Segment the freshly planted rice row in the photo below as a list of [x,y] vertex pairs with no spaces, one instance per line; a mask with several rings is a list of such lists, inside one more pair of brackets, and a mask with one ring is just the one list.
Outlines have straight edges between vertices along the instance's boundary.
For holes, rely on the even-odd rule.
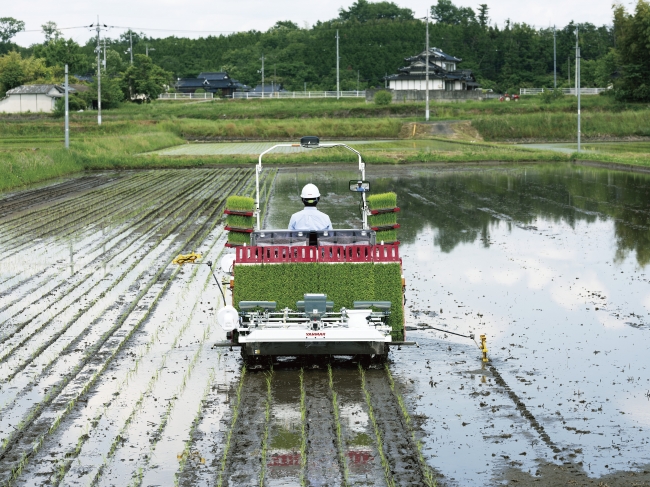
[[[105,294],[111,291],[113,286],[116,286],[123,281],[124,277],[135,268],[139,261],[134,259],[130,267],[125,270],[120,277],[118,277],[114,282],[113,280],[111,285],[103,290],[102,293]],[[82,315],[88,308],[77,313],[70,323],[75,322],[77,317],[81,317]],[[32,323],[28,331],[36,333]],[[45,326],[55,318],[53,317],[45,323],[38,330]],[[96,285],[103,285],[102,281],[96,283]],[[70,305],[74,304],[77,301],[73,301]],[[155,244],[153,247],[154,248],[158,247]],[[70,296],[69,292],[66,297]],[[0,362],[2,359],[0,357]]]
[[[166,322],[154,330],[149,341],[142,346],[133,364],[127,363],[119,364],[120,369],[127,367],[123,372],[124,379],[112,390],[125,396],[122,400],[110,399],[109,403],[99,404],[94,408],[87,408],[84,412],[85,418],[75,418],[70,428],[81,427],[89,422],[93,425],[92,430],[86,432],[85,436],[75,443],[51,445],[46,458],[56,465],[63,464],[63,470],[60,466],[57,475],[62,478],[85,447],[93,438],[102,438],[110,422],[110,413],[116,409],[127,409],[131,404],[124,404],[127,399],[135,402],[142,394],[149,395],[154,384],[160,382],[160,372],[169,358],[170,354],[178,345],[181,338],[187,336],[190,325],[200,306],[200,300],[189,304],[182,298],[185,293],[195,288],[200,266],[193,266],[190,277],[182,288],[172,291],[175,296],[173,310]],[[209,275],[204,275],[203,294],[212,282]],[[215,239],[210,251],[211,253],[222,239]],[[190,331],[186,341],[193,340],[195,334]],[[183,326],[177,328],[177,321],[185,319]],[[172,340],[162,340],[170,334],[174,335]],[[191,310],[182,309],[184,305],[189,306]],[[151,378],[148,384],[146,378]],[[109,397],[115,397],[113,392]],[[57,450],[56,454],[51,450]],[[146,390],[143,390],[146,383]]]
[[[282,453],[273,445],[273,412],[295,410],[299,442],[294,453],[294,479],[307,485],[316,473],[324,470],[309,463],[322,458],[331,462],[326,470],[338,471],[344,484],[348,476],[345,407],[358,402],[358,372],[351,370],[357,392],[328,383],[328,370],[282,370],[283,382],[288,378],[298,391],[287,406],[278,374],[271,390],[260,371],[241,369],[236,354],[224,348],[214,349],[207,345],[226,338],[214,321],[222,302],[206,266],[171,267],[168,263],[179,253],[200,252],[204,259],[217,263],[226,239],[221,218],[227,196],[253,194],[252,172],[239,169],[198,170],[131,173],[110,184],[56,203],[55,219],[47,205],[28,211],[30,219],[49,219],[49,237],[38,242],[21,233],[17,218],[0,219],[0,235],[6,225],[12,225],[27,253],[36,249],[49,269],[0,268],[0,282],[10,283],[12,297],[6,296],[0,283],[0,435],[0,483],[24,486],[75,485],[239,485],[239,479],[275,481],[280,470],[273,464]],[[401,332],[402,314],[400,264],[331,265],[327,272],[313,264],[295,265],[277,269],[276,283],[265,282],[263,287],[243,284],[243,272],[255,278],[255,266],[237,266],[236,290],[252,294],[283,286],[294,295],[305,287],[304,281],[337,283],[328,293],[337,306],[350,306],[353,299],[390,299],[394,306],[391,318]],[[323,448],[314,450],[319,418],[323,418],[324,441],[336,446],[331,459]],[[379,454],[369,441],[370,460],[379,465]],[[320,416],[316,403],[337,409]],[[273,181],[261,180],[265,201]],[[336,368],[337,381],[349,373]],[[292,308],[302,295],[288,297]],[[350,289],[345,283],[353,281],[361,290]],[[397,418],[401,411],[394,406],[391,414]],[[83,214],[94,220],[83,224]],[[89,228],[95,222],[103,228]]]
[[[109,308],[100,309],[96,319],[92,324],[93,328],[86,328],[86,332],[80,329],[83,333],[75,338],[71,335],[72,340],[67,347],[67,364],[65,368],[58,365],[64,363],[59,361],[54,358],[44,360],[38,360],[44,368],[41,368],[43,374],[42,378],[53,377],[59,376],[58,383],[54,383],[54,387],[49,389],[47,396],[44,396],[40,393],[36,383],[26,389],[22,386],[18,392],[18,396],[14,395],[15,399],[6,404],[0,401],[0,406],[4,404],[2,416],[5,423],[5,418],[14,417],[19,418],[22,409],[25,421],[20,422],[20,439],[14,434],[7,435],[0,433],[3,440],[3,447],[0,451],[0,462],[2,462],[3,470],[0,470],[0,481],[7,480],[11,477],[17,475],[19,469],[22,471],[28,463],[29,457],[38,451],[38,447],[32,448],[35,438],[37,447],[45,443],[50,434],[54,434],[66,421],[66,411],[71,411],[79,407],[78,402],[76,398],[80,397],[78,393],[84,394],[88,392],[98,385],[101,386],[104,380],[106,368],[111,363],[111,359],[117,355],[130,337],[136,332],[149,315],[147,308],[159,300],[162,295],[166,293],[169,286],[172,281],[166,278],[162,281],[160,280],[166,267],[164,264],[170,260],[180,250],[185,250],[189,245],[183,244],[179,247],[177,245],[159,245],[166,238],[171,244],[177,236],[183,235],[183,241],[192,242],[200,242],[211,230],[219,219],[219,215],[222,210],[219,208],[219,204],[214,205],[210,203],[211,199],[210,194],[214,194],[215,189],[214,184],[217,180],[226,181],[230,179],[234,181],[238,180],[249,187],[249,180],[248,176],[250,172],[243,173],[238,171],[239,177],[235,176],[236,171],[222,170],[200,171],[193,171],[198,176],[202,174],[200,178],[193,179],[189,186],[186,185],[177,193],[180,197],[191,185],[196,188],[191,190],[197,195],[205,192],[205,196],[189,200],[172,195],[172,199],[177,199],[176,210],[169,208],[162,212],[171,210],[173,213],[179,209],[183,208],[183,215],[179,214],[178,217],[157,219],[156,214],[160,214],[160,205],[152,206],[155,210],[147,212],[151,223],[157,222],[153,225],[150,224],[146,227],[139,225],[149,235],[150,242],[141,247],[144,252],[140,258],[145,257],[147,252],[159,248],[165,249],[167,246],[169,250],[164,250],[165,256],[163,260],[155,259],[150,262],[148,266],[158,266],[158,272],[148,272],[145,274],[138,274],[142,277],[134,282],[147,282],[141,279],[148,279],[150,284],[141,289],[140,293],[132,298],[124,294],[125,288],[120,294],[116,294],[110,298],[115,302],[116,297],[120,301],[122,296],[129,300],[134,299],[133,304],[125,306],[119,306],[124,310],[116,314],[114,313],[109,313]],[[113,349],[108,355],[108,361],[103,364],[92,376],[87,376],[83,371],[95,360],[94,357],[98,357],[97,353],[101,350],[102,342]],[[160,187],[169,187],[169,184],[155,184],[150,186],[143,185],[139,193],[140,198],[149,194],[154,197],[147,199],[152,202],[159,198],[164,202],[170,195],[160,191]],[[90,290],[96,287],[96,285],[77,287],[90,278],[92,280],[87,282],[100,282],[105,280],[106,272],[94,275],[84,272],[81,283],[76,286],[72,286],[82,292],[76,299],[84,298]],[[56,428],[47,427],[43,430],[43,426],[53,419],[48,419],[48,415],[43,416],[46,410],[56,406],[56,410],[65,412],[63,417],[57,420]],[[125,216],[133,212],[129,208],[121,207],[119,203],[104,195],[109,214],[113,209]],[[137,187],[133,186],[123,191],[119,186],[123,183],[134,183],[131,179],[127,177],[124,180],[113,184],[118,187],[116,193],[118,199],[126,194],[136,196],[137,192]],[[35,360],[40,355],[48,355],[50,348],[50,344],[57,343],[51,338],[43,342],[43,346],[32,351],[28,355]],[[97,325],[108,318],[107,324],[110,324],[110,314],[118,318],[117,324],[109,327],[100,327],[107,331],[97,333],[91,330],[95,329]],[[13,348],[5,349],[9,354],[21,352],[20,355],[25,356],[20,347],[28,346],[28,342],[24,341],[30,337],[26,336],[22,341],[16,342]],[[49,275],[60,280],[59,286],[64,285],[69,276],[64,276],[65,266],[60,274]],[[122,329],[126,332],[123,339],[116,343],[109,338]],[[106,215],[106,211],[103,211],[95,207],[94,211],[86,213],[97,218],[105,218],[101,215]],[[71,400],[65,399],[64,403],[60,404],[61,400],[65,396],[58,396],[59,392],[64,390],[63,387],[71,392],[73,396],[69,396],[67,392],[65,397],[73,397]],[[28,396],[35,399],[37,406],[25,409],[29,402],[22,401],[22,397],[28,398]],[[119,283],[120,275],[127,276],[118,272],[115,276],[111,270],[107,277],[109,283],[116,279]],[[229,184],[222,188],[222,198],[225,198],[229,192],[236,189]],[[79,226],[73,230],[69,230],[69,234],[72,239],[79,235],[79,230],[83,231],[83,227]],[[75,351],[69,348],[82,343],[83,340],[87,344],[85,350]],[[56,235],[67,231],[65,228],[56,229],[54,227],[51,231],[56,243]],[[108,235],[104,242],[114,241],[117,235],[108,231]],[[135,244],[138,240],[137,236],[133,235],[127,239],[124,243],[132,242],[129,245]],[[69,358],[79,357],[78,365],[71,368]],[[47,307],[38,306],[32,319],[37,317]],[[20,330],[16,329],[9,336],[5,334],[4,325],[0,331],[5,340]],[[101,243],[95,238],[90,243],[91,248],[96,248]],[[14,474],[3,468],[11,464],[15,465]],[[164,231],[152,240],[151,239],[155,234],[150,232],[157,232],[156,227]],[[27,273],[22,274],[28,279],[39,279],[32,274]],[[145,304],[145,308],[136,309],[134,305],[139,302]],[[32,431],[47,431],[39,436],[33,436]],[[121,251],[126,258],[129,251],[128,245]],[[218,177],[211,183],[210,178],[206,178],[205,175],[215,175]],[[17,377],[15,368],[11,374],[15,379],[6,378],[14,382]],[[98,302],[96,297],[88,304],[92,307],[95,302]],[[63,215],[57,215],[58,218],[52,220],[53,225]],[[76,205],[75,212],[84,206],[82,205]],[[46,215],[48,211],[41,209],[40,214]],[[61,206],[57,209],[64,213],[65,207]],[[115,263],[116,266],[123,266],[118,259]],[[117,289],[124,287],[112,284],[113,288]],[[197,231],[187,231],[194,227],[198,227]],[[135,320],[129,318],[130,315],[134,318],[139,315],[141,317]],[[33,216],[38,216],[39,212],[34,210]],[[0,273],[0,278],[5,277],[5,273]],[[127,281],[127,288],[129,282],[133,282],[130,277]],[[224,175],[228,175],[225,180],[219,174]],[[73,305],[76,301],[69,302],[68,306]],[[73,274],[72,280],[76,280],[76,274]],[[64,325],[64,329],[69,326],[64,323],[60,323]],[[194,189],[202,188],[198,193]],[[60,309],[54,302],[51,304]],[[123,230],[132,231],[128,227]],[[92,260],[85,265],[89,265],[93,262]],[[6,427],[1,429],[6,433]],[[146,198],[142,203],[146,205]],[[201,228],[205,228],[205,231],[200,231]],[[146,241],[139,237],[143,243]],[[137,276],[131,272],[129,275]],[[133,258],[127,260],[133,262]],[[189,174],[185,171],[184,176]],[[78,360],[74,358],[73,363]],[[195,247],[196,243],[190,246]],[[231,179],[234,175],[236,179]],[[155,287],[150,287],[154,283]],[[147,297],[151,295],[151,300]],[[21,450],[25,454],[20,454]],[[117,252],[116,256],[121,255]],[[150,288],[151,292],[146,291]],[[154,188],[158,189],[157,193]],[[15,276],[19,277],[20,273]],[[171,179],[167,182],[171,183]],[[62,319],[64,315],[60,315]],[[91,345],[94,341],[95,345]],[[51,402],[51,406],[47,405]],[[200,180],[204,182],[197,182]],[[0,222],[0,229],[2,225]],[[79,391],[76,393],[72,391]]]

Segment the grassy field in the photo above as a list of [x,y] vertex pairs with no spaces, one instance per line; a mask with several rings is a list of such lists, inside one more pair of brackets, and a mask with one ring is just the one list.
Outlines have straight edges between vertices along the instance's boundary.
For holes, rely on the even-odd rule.
[[[423,119],[423,103],[398,103],[385,107],[353,99],[321,100],[219,100],[204,102],[155,102],[147,105],[125,104],[114,110],[104,110],[102,126],[96,124],[96,111],[74,112],[71,117],[71,150],[63,150],[63,119],[44,114],[0,115],[0,191],[85,170],[180,167],[255,163],[256,154],[174,155],[144,154],[194,141],[219,140],[296,140],[306,134],[339,139],[396,139],[409,133],[402,131],[404,124]],[[380,142],[363,146],[365,158],[372,163],[390,163],[467,162],[568,161],[577,159],[577,155],[517,148],[493,142],[516,140],[571,140],[575,137],[576,119],[576,101],[574,97],[566,97],[551,104],[543,104],[539,98],[529,97],[517,102],[490,100],[479,102],[432,104],[432,121],[470,120],[480,136],[488,142],[465,143],[440,140],[434,143],[408,139],[388,144]],[[622,105],[605,96],[583,97],[583,133],[587,143],[589,138],[650,136],[650,112],[645,105]],[[647,149],[641,145],[628,148],[614,147],[598,154],[580,154],[581,159],[589,158],[612,162],[647,165]],[[337,150],[307,154],[269,155],[268,163],[319,163],[352,161],[354,156]]]
[[[371,118],[394,117],[420,119],[424,118],[424,102],[393,103],[388,106],[382,107],[362,99],[347,98],[338,100],[334,99],[296,99],[228,100],[220,99],[205,101],[158,101],[144,105],[125,103],[118,109],[103,111],[103,121],[125,120],[162,120],[184,118],[211,120],[245,119],[340,118]],[[550,104],[544,104],[539,97],[529,96],[517,102],[500,102],[496,99],[458,103],[431,103],[430,112],[432,119],[471,119],[479,115],[515,115],[535,113],[555,113],[560,112],[575,113],[577,108],[575,97],[567,96]],[[630,110],[645,110],[647,106],[640,104],[623,104],[617,102],[608,96],[584,96],[582,100],[582,109],[586,112],[618,112]],[[96,119],[96,111],[71,113],[72,119],[81,121]]]
[[[472,124],[486,140],[542,139],[547,141],[558,140],[571,140],[576,138],[577,117],[575,113],[561,112],[557,113],[537,113],[502,116],[480,116],[473,120]],[[650,110],[638,111],[627,110],[620,112],[584,112],[581,117],[581,131],[584,137],[589,138],[614,137],[650,137]]]

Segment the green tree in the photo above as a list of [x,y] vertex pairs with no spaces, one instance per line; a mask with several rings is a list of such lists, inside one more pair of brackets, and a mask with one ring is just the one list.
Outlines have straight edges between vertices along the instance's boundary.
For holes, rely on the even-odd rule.
[[4,55],[0,56],[0,81],[3,93],[22,84],[38,82],[45,83],[53,81],[53,74],[51,69],[46,67],[43,60],[32,56],[24,59],[17,51],[12,51]]
[[61,36],[61,31],[57,29],[57,25],[54,21],[49,21],[41,26],[45,37],[45,43],[49,42],[53,40],[58,40]]
[[119,53],[112,49],[107,49],[106,56],[106,62],[105,71],[106,75],[112,78],[116,78],[121,76],[121,74],[125,69],[126,65],[123,61]]
[[[111,78],[107,76],[102,76],[101,83],[101,100],[103,109],[117,108],[124,99],[124,93],[123,93],[119,78]],[[98,93],[97,79],[95,78],[88,91],[79,94],[78,96],[89,106],[97,107]]]
[[478,14],[478,21],[480,26],[485,29],[487,27],[489,19],[488,14],[489,8],[487,4],[481,4],[479,5]]
[[[410,12],[402,13],[394,4],[349,0],[339,17],[326,21],[318,21],[310,28],[300,28],[291,22],[281,21],[265,32],[255,30],[193,39],[172,36],[159,39],[146,38],[146,43],[156,50],[151,53],[152,61],[176,78],[197,76],[200,72],[226,69],[231,76],[252,87],[261,82],[261,55],[265,55],[266,83],[273,78],[289,90],[302,90],[305,82],[310,90],[333,90],[336,85],[336,46],[335,33],[338,28],[340,37],[341,87],[355,89],[358,69],[361,89],[373,86],[384,86],[383,76],[393,73],[406,64],[404,59],[422,51],[425,32],[425,22],[411,18]],[[454,5],[452,0],[436,1],[437,22],[430,26],[431,44],[463,60],[459,68],[472,69],[483,87],[503,92],[512,88],[553,86],[553,29],[508,22],[505,26],[489,25],[488,9],[477,5],[476,12]],[[597,62],[596,70],[584,71],[594,80],[598,80],[599,69],[604,69],[601,61],[615,45],[612,28],[579,23],[583,60]],[[567,57],[571,57],[572,74],[574,68],[575,22],[557,30],[558,80],[567,80]],[[129,46],[128,34],[111,41],[109,46],[123,57]],[[96,40],[91,40],[80,49],[88,59],[93,59]],[[139,34],[134,36],[134,52],[144,53],[143,37]],[[379,7],[386,7],[392,13],[387,14]],[[609,73],[619,72],[618,67]]]
[[615,4],[614,9],[614,29],[616,37],[616,50],[618,54],[620,75],[614,85],[617,97],[624,100],[645,102],[650,101],[650,4],[645,0],[638,0],[634,14],[627,13],[621,4]]
[[12,59],[3,65],[0,74],[0,81],[4,92],[22,85],[26,78],[22,65],[18,60]]
[[374,103],[380,106],[385,106],[389,105],[392,101],[392,94],[388,91],[382,91],[384,90],[377,92],[374,97]]
[[67,63],[71,73],[83,73],[89,70],[91,65],[91,60],[81,51],[80,47],[73,39],[54,38],[44,44],[35,46],[33,52],[35,56],[44,59],[48,67],[53,67],[55,66],[62,67]]
[[172,75],[158,66],[154,64],[151,58],[144,55],[136,54],[134,57],[134,64],[130,65],[124,73],[121,82],[122,90],[126,99],[134,100],[139,95],[144,95],[149,99],[156,99],[158,95],[164,91],[165,87],[171,85]]
[[355,20],[359,22],[366,22],[370,20],[386,19],[395,20],[413,20],[413,11],[407,8],[401,8],[393,2],[384,1],[380,2],[372,3],[365,0],[358,0],[347,9],[339,8],[339,19],[344,21]]
[[273,28],[274,29],[284,29],[295,30],[299,29],[298,25],[291,21],[277,21]]
[[468,7],[456,7],[451,0],[438,0],[437,4],[431,7],[431,15],[436,22],[444,24],[465,24],[476,21],[476,17],[474,11]]
[[0,20],[0,42],[5,43],[9,43],[12,38],[19,32],[23,31],[25,26],[24,22],[11,17],[2,17]]

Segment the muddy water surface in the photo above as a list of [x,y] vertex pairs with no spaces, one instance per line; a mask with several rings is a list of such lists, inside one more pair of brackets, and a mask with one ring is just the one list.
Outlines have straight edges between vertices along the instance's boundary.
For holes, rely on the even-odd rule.
[[[650,461],[650,362],[646,354],[650,317],[650,287],[646,267],[650,259],[650,178],[634,174],[556,165],[515,167],[449,169],[368,167],[368,177],[374,191],[392,190],[398,194],[401,249],[407,286],[408,336],[421,346],[392,352],[391,370],[401,383],[412,413],[420,423],[427,462],[450,485],[481,485],[513,479],[522,481],[540,479],[548,483],[601,478],[610,483],[646,479]],[[283,170],[277,178],[266,227],[284,227],[292,212],[300,209],[299,190],[307,181],[317,183],[323,195],[320,208],[329,214],[335,227],[358,226],[357,196],[345,192],[348,180],[357,177],[354,171],[328,171],[325,176],[316,168]],[[461,334],[487,334],[490,362],[483,364],[474,341],[431,329],[433,327]]]
[[[361,368],[352,360],[337,359],[331,364],[281,359],[271,369],[243,369],[238,352],[211,346],[226,337],[213,318],[221,304],[206,266],[171,266],[176,254],[196,250],[215,262],[225,250],[221,212],[226,195],[252,193],[252,170],[210,169],[95,174],[9,195],[0,200],[0,396],[0,485],[39,485],[324,486],[419,486],[432,484],[458,486],[515,484],[558,485],[649,485],[650,377],[646,350],[650,301],[646,268],[650,258],[648,179],[644,176],[575,167],[530,165],[519,167],[369,167],[367,175],[375,192],[398,192],[401,251],[407,285],[407,335],[420,346],[392,351],[388,367]],[[359,227],[358,196],[347,191],[348,181],[358,176],[347,168],[315,166],[264,172],[263,187],[274,187],[265,227],[286,227],[291,214],[300,209],[299,191],[307,181],[318,184],[324,197],[320,206],[338,227]],[[474,341],[451,334],[487,334],[490,362],[484,364]]]

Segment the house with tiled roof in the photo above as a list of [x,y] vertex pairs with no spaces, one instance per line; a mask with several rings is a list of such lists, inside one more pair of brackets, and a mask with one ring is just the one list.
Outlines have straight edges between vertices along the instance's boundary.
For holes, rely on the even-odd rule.
[[202,89],[208,93],[215,93],[220,92],[223,96],[230,97],[234,91],[248,91],[248,87],[237,80],[229,76],[227,72],[202,72],[195,78],[178,78],[174,87],[178,93],[195,93],[197,89]]
[[[471,70],[458,68],[458,64],[463,60],[444,52],[438,48],[434,47],[429,49],[429,90],[461,91],[478,89],[478,84]],[[427,55],[426,50],[414,56],[405,58],[408,65],[398,69],[398,73],[386,76],[389,88],[396,91],[404,91],[409,90],[426,91],[426,73]]]

